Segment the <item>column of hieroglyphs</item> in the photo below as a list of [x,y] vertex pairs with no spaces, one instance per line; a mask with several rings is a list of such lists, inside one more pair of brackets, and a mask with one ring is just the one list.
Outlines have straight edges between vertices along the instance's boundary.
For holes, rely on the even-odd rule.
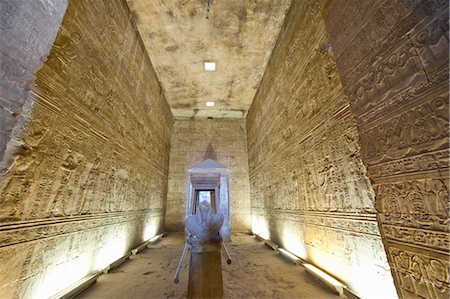
[[431,0],[427,1],[347,1],[344,6],[341,1],[329,1],[324,7],[323,13],[342,81],[350,102],[352,112],[356,116],[361,143],[363,161],[366,165],[375,190],[378,215],[385,247],[399,293],[402,297],[449,298],[449,173],[449,149],[448,50],[448,1]]

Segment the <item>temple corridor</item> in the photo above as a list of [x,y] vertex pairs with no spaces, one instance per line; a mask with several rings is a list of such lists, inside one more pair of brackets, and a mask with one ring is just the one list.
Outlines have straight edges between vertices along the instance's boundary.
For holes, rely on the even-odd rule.
[[[441,0],[0,0],[0,299],[70,298],[96,281],[79,298],[202,298],[360,298],[387,299],[450,298],[449,1]],[[187,255],[179,284],[172,283],[183,251]],[[223,262],[227,247],[234,261],[229,265]],[[183,231],[188,242],[182,244]]]
[[[308,298],[327,299],[338,298],[340,297],[322,286],[313,278],[307,275],[302,267],[297,266],[279,256],[273,251],[247,234],[240,233],[232,236],[233,241],[229,247],[233,262],[228,266],[224,259],[222,265],[224,280],[224,298]],[[109,274],[101,276],[96,283],[75,298],[81,299],[112,298],[185,298],[187,291],[187,266],[183,271],[179,284],[173,284],[173,278],[178,260],[181,254],[184,235],[172,233],[150,248],[144,251]]]

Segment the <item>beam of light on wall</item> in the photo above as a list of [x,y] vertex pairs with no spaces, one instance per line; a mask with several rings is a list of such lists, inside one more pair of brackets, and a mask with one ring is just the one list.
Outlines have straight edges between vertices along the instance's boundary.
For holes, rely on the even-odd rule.
[[144,224],[143,235],[142,234],[143,242],[152,238],[159,232],[160,228],[160,218],[158,217],[153,217],[149,219],[148,219],[146,223]]
[[292,261],[293,263],[297,265],[301,264],[301,262],[300,258],[288,251],[282,248],[278,248],[278,251],[284,256],[288,259]]
[[[32,276],[27,280],[25,291],[21,297],[26,298],[48,298],[68,289],[84,278],[97,271],[106,269],[113,263],[122,258],[129,253],[132,246],[131,242],[136,242],[136,237],[139,237],[139,232],[133,236],[134,227],[127,223],[123,225],[117,225],[109,226],[96,230],[83,231],[82,233],[70,235],[64,240],[55,244],[48,253],[42,259],[41,264],[47,266],[43,270]],[[153,238],[160,229],[161,217],[149,217],[145,222],[141,230],[142,237],[146,240]]]
[[270,239],[270,234],[267,221],[263,216],[257,215],[252,215],[252,231],[256,234],[265,239]]
[[390,274],[390,270],[379,266],[373,263],[373,257],[361,253],[359,258],[360,260],[360,265],[352,266],[350,275],[353,279],[353,285],[350,287],[362,298],[398,298],[398,296],[393,281],[392,277]]
[[99,249],[94,261],[94,270],[100,270],[106,268],[110,264],[125,255],[129,246],[128,242],[127,233],[125,227],[121,227],[120,229],[117,229],[115,233],[111,233],[107,236],[103,246]]
[[353,292],[363,298],[397,298],[392,276],[389,269],[387,259],[382,244],[379,239],[370,239],[365,236],[357,235],[348,235],[322,232],[322,234],[318,233],[317,229],[310,228],[309,233],[307,252],[307,260],[321,268],[340,280]]
[[[92,254],[89,252],[69,261],[65,261],[53,267],[49,267],[39,274],[40,277],[35,282],[31,289],[31,294],[25,294],[24,298],[48,298],[68,287],[75,283],[87,275],[92,271]],[[63,255],[68,253],[64,251],[58,252],[55,251],[55,260],[59,260],[58,254]]]
[[318,279],[324,283],[330,288],[336,292],[340,297],[343,293],[343,288],[344,288],[343,284],[338,281],[326,273],[314,266],[310,264],[304,264],[304,266],[307,270],[309,272],[313,275]]
[[302,233],[298,229],[297,231],[292,226],[284,225],[282,229],[281,240],[280,240],[282,245],[286,250],[303,259],[307,260],[307,252],[305,244]]
[[151,243],[155,242],[160,239],[163,235],[164,234],[160,234],[158,235],[157,235],[149,239],[149,243]]
[[102,274],[102,271],[95,271],[80,280],[61,291],[50,297],[47,299],[64,299],[73,298],[82,292],[86,289],[91,285],[96,282],[98,277]]

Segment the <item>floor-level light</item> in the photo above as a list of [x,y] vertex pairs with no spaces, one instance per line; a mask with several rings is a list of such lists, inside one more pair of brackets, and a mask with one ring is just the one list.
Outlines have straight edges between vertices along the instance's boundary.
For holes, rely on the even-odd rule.
[[261,241],[265,241],[266,239],[259,235],[255,233],[253,233],[254,236],[256,240]]
[[130,252],[128,252],[123,256],[112,263],[106,267],[102,270],[104,274],[106,274],[110,272],[113,269],[117,267],[126,261],[132,254],[131,250]]
[[115,268],[127,260],[131,255],[135,255],[142,250],[148,246],[156,242],[167,234],[165,231],[164,233],[157,235],[146,241],[141,244],[132,250],[128,252],[123,256],[110,264],[106,267],[100,270],[94,272],[85,277],[74,284],[52,296],[51,299],[62,298],[72,298],[87,288],[92,284],[96,282],[97,278],[103,273],[107,273],[114,268]]
[[279,252],[282,256],[288,259],[293,262],[297,265],[301,265],[305,267],[306,271],[316,279],[323,283],[327,287],[340,296],[342,296],[345,290],[346,295],[352,295],[351,298],[360,298],[349,290],[341,283],[337,280],[328,274],[316,267],[312,265],[307,263],[304,260],[283,248],[279,248],[278,245],[271,241],[262,237],[259,235],[249,230],[250,234],[255,236],[255,239],[263,241],[266,245],[270,247],[274,250]]
[[96,282],[97,278],[103,273],[100,271],[94,271],[96,272],[90,274],[67,288],[61,291],[49,298],[50,299],[65,299],[72,298],[79,294],[86,289],[91,285]]
[[165,232],[155,236],[148,240],[148,245],[151,245],[157,242],[162,238],[167,235],[167,232]]
[[132,255],[135,255],[140,252],[146,248],[147,248],[147,247],[149,243],[149,241],[146,241],[144,242],[135,248],[131,250]]
[[140,252],[144,249],[151,245],[155,243],[160,239],[166,235],[166,232],[164,232],[164,233],[157,235],[142,243],[135,248],[131,250],[132,255],[135,255]]
[[266,246],[270,247],[272,250],[277,251],[279,246],[274,242],[259,235],[255,233],[250,230],[249,229],[249,233],[254,236],[257,240],[262,241],[264,242]]
[[298,265],[302,264],[302,260],[300,258],[286,250],[282,248],[278,248],[279,253],[286,258],[294,263],[294,264]]
[[304,264],[306,271],[325,285],[335,292],[341,297],[344,291],[344,285],[337,280],[318,268],[310,264]]
[[271,248],[275,251],[277,251],[279,246],[277,244],[270,240],[265,239],[264,241],[265,245]]

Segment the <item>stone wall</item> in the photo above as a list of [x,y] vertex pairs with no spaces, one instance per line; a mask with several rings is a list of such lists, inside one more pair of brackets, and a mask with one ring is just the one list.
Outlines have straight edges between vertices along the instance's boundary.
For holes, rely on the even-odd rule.
[[303,1],[293,1],[247,119],[247,127],[252,223],[253,231],[276,242],[285,248],[319,267],[345,283],[354,293],[367,298],[394,298],[396,293],[377,223],[374,196],[362,162],[356,123],[350,112],[348,99],[343,90],[326,32],[319,2],[307,0]]
[[[0,298],[45,298],[92,272],[109,264],[134,246],[157,233],[163,222],[167,186],[172,118],[153,69],[132,20],[125,1],[88,0],[70,2],[49,57],[36,76],[35,85],[30,92],[31,100],[29,118],[15,141],[10,160],[5,155],[0,182]],[[16,14],[6,21],[16,25],[10,27],[17,31],[23,25],[23,40],[10,34],[6,43],[1,43],[1,53],[13,53],[8,44],[18,42],[17,55],[21,55],[22,44],[27,41],[25,57],[36,55],[41,59],[48,44],[39,45],[40,28],[41,18],[48,18],[41,23],[57,31],[58,16],[62,16],[65,7],[61,4],[55,12],[51,6],[43,12],[45,2],[35,1],[1,2],[0,9],[11,9]],[[14,76],[23,77],[12,68],[19,60],[30,83],[39,62],[13,57],[14,63],[2,64],[0,74],[14,81]],[[24,87],[8,90],[7,99],[23,98]],[[32,21],[31,16],[36,16],[39,20]]]
[[184,229],[185,203],[187,198],[188,180],[188,167],[209,158],[213,159],[229,167],[229,192],[231,216],[231,231],[238,231],[250,228],[250,207],[248,173],[248,160],[247,155],[245,119],[181,119],[175,121],[171,144],[169,179],[165,224],[166,228],[170,230],[179,231]]
[[423,1],[390,1],[345,1],[328,1],[323,11],[343,85],[350,100],[350,107],[357,119],[361,143],[362,158],[367,168],[375,190],[378,218],[385,247],[399,294],[403,298],[449,298],[449,157],[448,42],[448,1],[435,0]]
[[[29,117],[29,110],[34,98],[30,91],[33,85],[33,80],[36,72],[42,65],[49,53],[65,11],[67,7],[67,0],[51,1],[40,1],[17,0],[13,1],[1,1],[0,6],[0,174],[11,162],[15,142],[9,143],[10,139],[14,140],[16,135],[20,135],[20,129]],[[9,142],[8,153],[6,150]]]

